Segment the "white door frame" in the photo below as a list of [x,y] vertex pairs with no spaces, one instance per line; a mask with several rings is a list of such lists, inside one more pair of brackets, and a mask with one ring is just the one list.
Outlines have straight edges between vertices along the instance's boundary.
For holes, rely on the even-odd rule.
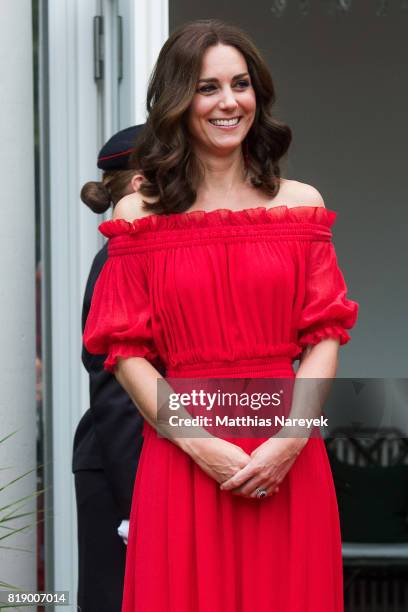
[[133,105],[133,114],[132,121],[136,124],[145,122],[146,112],[145,105],[147,84],[153,67],[157,59],[160,50],[169,33],[169,0],[119,0],[119,9],[125,21],[129,20],[131,36],[124,39],[124,71],[130,75],[129,90]]

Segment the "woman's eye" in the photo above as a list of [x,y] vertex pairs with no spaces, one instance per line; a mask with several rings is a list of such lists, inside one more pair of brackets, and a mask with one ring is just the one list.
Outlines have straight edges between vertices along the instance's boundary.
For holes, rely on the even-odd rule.
[[247,80],[241,80],[237,82],[236,85],[237,86],[240,88],[245,88],[249,86],[250,84],[251,83]]
[[[198,93],[201,93],[206,94],[211,93],[216,90],[216,86],[213,84],[208,84],[202,86],[197,89]],[[237,81],[234,85],[235,88],[241,89],[245,89],[250,86],[250,84],[249,80],[248,80],[242,79],[244,80]]]
[[200,93],[209,93],[215,89],[215,86],[213,85],[203,85],[205,86],[201,86],[197,91]]

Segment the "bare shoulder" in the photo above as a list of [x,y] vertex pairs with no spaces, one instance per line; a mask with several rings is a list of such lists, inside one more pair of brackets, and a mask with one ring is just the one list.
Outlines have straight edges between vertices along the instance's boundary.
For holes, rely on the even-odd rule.
[[324,207],[325,205],[323,198],[319,191],[311,185],[294,180],[282,179],[281,183],[280,194],[289,205],[298,206],[315,206]]
[[139,192],[135,192],[125,196],[118,201],[113,210],[112,219],[123,219],[129,221],[133,221],[152,214],[143,209],[143,198]]

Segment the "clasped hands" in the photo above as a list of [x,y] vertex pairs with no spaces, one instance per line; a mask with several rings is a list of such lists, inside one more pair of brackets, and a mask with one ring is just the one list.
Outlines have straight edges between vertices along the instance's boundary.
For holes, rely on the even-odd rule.
[[294,463],[307,440],[300,438],[294,438],[272,437],[261,444],[249,455],[240,447],[222,439],[214,438],[197,441],[189,450],[189,454],[204,471],[221,485],[221,490],[229,491],[233,494],[249,498],[257,498],[257,489],[261,488],[266,491],[266,496],[271,496],[279,490],[279,486]]

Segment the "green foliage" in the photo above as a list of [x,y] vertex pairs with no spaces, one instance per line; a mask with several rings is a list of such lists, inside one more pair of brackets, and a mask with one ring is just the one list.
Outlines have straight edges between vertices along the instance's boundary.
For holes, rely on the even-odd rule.
[[[5,504],[2,500],[4,493],[9,487],[33,473],[37,471],[36,467],[8,481],[0,486],[0,549],[15,550],[32,553],[34,551],[13,545],[13,537],[20,533],[24,533],[38,523],[42,518],[36,521],[37,510],[26,511],[27,505],[41,494],[43,490],[36,491],[28,495],[19,498]],[[0,589],[5,590],[24,590],[20,587],[9,584],[0,578]],[[22,604],[15,605],[15,604],[6,605],[1,602],[0,609],[22,607]],[[0,445],[7,441],[12,436],[18,432],[15,431],[0,439]],[[0,470],[3,472],[9,468],[3,466]],[[24,523],[21,527],[21,519],[24,519]],[[34,520],[29,520],[30,516]]]

